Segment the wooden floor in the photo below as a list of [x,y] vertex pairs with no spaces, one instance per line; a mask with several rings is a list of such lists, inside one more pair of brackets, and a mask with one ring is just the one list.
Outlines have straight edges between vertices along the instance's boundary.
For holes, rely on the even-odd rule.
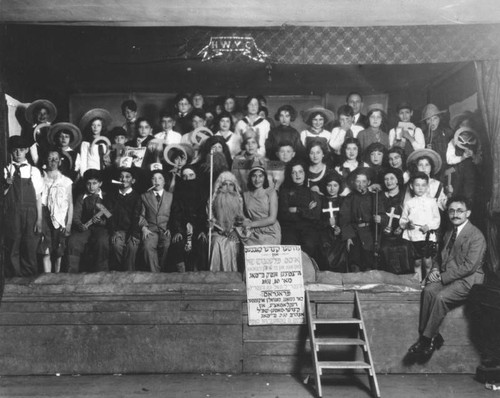
[[[116,398],[120,397],[205,398],[302,398],[315,397],[313,387],[294,376],[258,374],[235,375],[225,374],[203,375],[172,374],[166,375],[66,376],[13,376],[0,378],[0,396],[4,398],[17,397],[48,397],[52,398],[65,397],[97,397]],[[485,389],[484,385],[474,380],[474,375],[378,375],[382,398],[436,398],[455,398],[460,397],[469,398],[493,397],[495,393]],[[366,375],[358,377],[332,376],[329,382],[325,381],[323,385],[323,397],[363,398],[370,397]]]

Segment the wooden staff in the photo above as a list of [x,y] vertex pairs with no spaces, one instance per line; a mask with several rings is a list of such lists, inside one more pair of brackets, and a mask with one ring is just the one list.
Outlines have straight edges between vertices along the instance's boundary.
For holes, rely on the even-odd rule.
[[[375,260],[375,269],[378,269],[379,256],[378,249],[379,251],[378,238],[378,224],[379,223],[375,222],[375,233],[374,246],[375,250],[374,254]],[[379,214],[378,213],[378,196],[379,192],[377,189],[375,192],[375,215]]]
[[[210,177],[209,198],[209,223],[211,223],[213,215],[212,205],[213,201],[213,197],[212,199],[213,193],[213,155],[214,151],[213,147],[210,151]],[[212,229],[213,228],[209,227],[208,246],[208,257],[210,263],[211,244],[212,236]]]

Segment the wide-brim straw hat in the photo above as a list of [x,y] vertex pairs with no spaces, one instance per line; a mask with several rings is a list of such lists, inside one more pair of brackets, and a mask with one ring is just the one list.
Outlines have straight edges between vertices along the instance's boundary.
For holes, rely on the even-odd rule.
[[209,128],[205,127],[198,127],[198,128],[194,130],[191,134],[190,140],[192,144],[199,147],[203,142],[211,136],[213,136],[213,133]]
[[33,119],[35,118],[34,111],[39,108],[42,107],[47,109],[49,114],[47,121],[51,123],[54,121],[57,116],[57,109],[54,104],[50,101],[45,99],[38,99],[30,104],[25,111],[25,117],[28,123],[32,124],[37,122]]
[[100,108],[96,108],[90,110],[84,114],[80,121],[79,126],[81,131],[85,131],[88,126],[90,122],[97,118],[103,120],[103,130],[107,128],[111,124],[112,118],[111,114],[107,110]]
[[422,117],[420,121],[421,122],[422,122],[434,116],[446,113],[446,110],[439,110],[437,106],[433,104],[428,104],[423,108],[422,113]]
[[63,130],[69,131],[71,137],[69,145],[70,149],[75,149],[81,143],[82,139],[82,134],[79,128],[71,123],[65,122],[61,122],[51,126],[47,135],[47,140],[50,145],[57,146],[56,139],[58,133]]
[[170,153],[172,149],[177,149],[183,152],[185,157],[186,157],[186,165],[189,165],[192,161],[194,157],[194,150],[190,145],[184,144],[170,144],[172,145],[168,145],[164,150],[164,154],[163,152],[165,162],[170,165],[175,166],[174,159],[172,159]]
[[472,149],[479,146],[480,142],[478,138],[478,134],[473,129],[466,127],[462,127],[457,130],[454,135],[454,142],[455,146],[461,149]]
[[320,113],[324,116],[325,120],[324,123],[325,125],[334,121],[336,117],[334,112],[323,107],[318,105],[317,105],[310,108],[301,112],[301,115],[305,123],[306,122],[307,124],[307,121],[313,113]]
[[442,160],[440,155],[432,149],[424,148],[425,149],[420,149],[413,152],[408,156],[407,161],[407,167],[412,163],[417,163],[418,159],[425,156],[429,157],[433,161],[434,165],[434,174],[438,173],[442,166]]

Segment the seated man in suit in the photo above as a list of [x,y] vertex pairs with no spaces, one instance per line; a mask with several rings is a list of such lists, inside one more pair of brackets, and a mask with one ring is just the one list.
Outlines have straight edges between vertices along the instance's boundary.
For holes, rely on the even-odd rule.
[[441,323],[449,310],[464,301],[473,285],[482,283],[484,278],[482,265],[486,248],[486,241],[480,230],[470,223],[469,218],[471,214],[470,205],[467,199],[462,196],[455,196],[448,201],[448,215],[453,229],[444,235],[441,266],[434,265],[426,280],[426,285],[422,293],[422,301],[420,313],[419,329],[420,339],[408,349],[411,354],[421,355],[428,360],[435,350],[440,348],[444,341],[443,337],[439,334],[439,328]]
[[142,230],[142,237],[145,262],[151,272],[160,272],[165,269],[167,253],[170,245],[171,239],[170,229],[168,230],[173,194],[165,190],[166,179],[163,171],[156,169],[151,172],[151,178],[152,188],[145,193],[141,195],[141,211],[139,221],[139,225]]

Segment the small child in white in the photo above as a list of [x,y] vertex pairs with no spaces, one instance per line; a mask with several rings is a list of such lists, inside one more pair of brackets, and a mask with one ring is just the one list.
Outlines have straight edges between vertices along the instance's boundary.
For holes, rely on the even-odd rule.
[[438,206],[435,199],[427,196],[429,178],[424,172],[417,172],[411,179],[410,185],[415,195],[414,197],[405,202],[400,220],[400,227],[404,230],[403,235],[403,239],[410,241],[413,248],[415,263],[415,270],[422,282],[429,273],[432,267],[432,259],[437,253],[437,240],[436,231],[440,225],[440,215]]
[[[44,184],[42,194],[42,203],[43,225],[42,229],[43,239],[39,247],[43,255],[43,262],[44,272],[49,273],[54,269],[56,273],[60,272],[61,264],[61,259],[64,253],[66,245],[66,237],[70,236],[73,214],[72,180],[61,173],[59,169],[61,162],[61,154],[56,150],[49,150],[46,161],[46,170],[43,177]],[[53,264],[50,259],[54,260]]]

